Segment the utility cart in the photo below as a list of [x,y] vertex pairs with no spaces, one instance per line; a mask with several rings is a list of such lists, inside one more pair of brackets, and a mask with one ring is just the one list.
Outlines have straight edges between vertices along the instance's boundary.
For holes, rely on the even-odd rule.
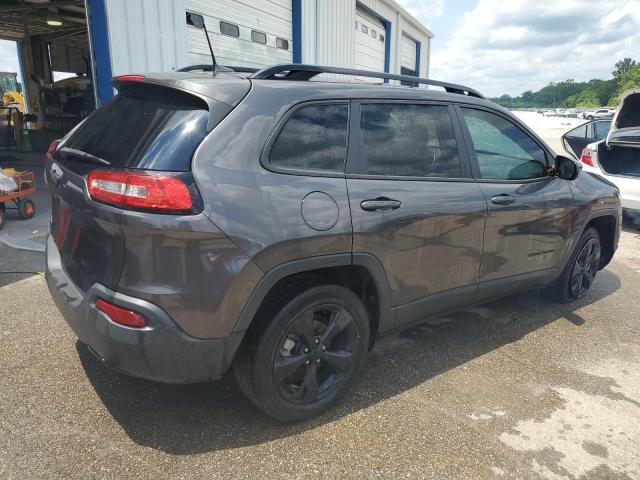
[[35,213],[35,203],[28,197],[35,192],[35,177],[32,171],[17,171],[8,175],[13,179],[17,186],[17,190],[9,192],[0,190],[0,230],[3,228],[6,220],[6,209],[12,209],[17,210],[19,215],[23,219],[29,219],[33,217]]

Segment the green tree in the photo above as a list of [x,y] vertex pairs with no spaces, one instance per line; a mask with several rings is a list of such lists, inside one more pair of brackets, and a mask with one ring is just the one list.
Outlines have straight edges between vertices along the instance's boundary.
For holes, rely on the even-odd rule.
[[640,64],[636,64],[627,71],[621,75],[617,82],[617,87],[614,94],[607,103],[611,106],[615,106],[619,104],[619,96],[628,90],[640,88]]
[[627,57],[622,60],[618,61],[615,65],[615,69],[612,73],[615,79],[619,79],[631,70],[638,65],[636,61],[632,59]]
[[591,90],[585,90],[578,95],[576,99],[576,107],[587,108],[596,108],[602,106],[600,101],[597,95]]
[[506,95],[491,100],[508,108],[533,107],[558,107],[562,106],[571,108],[575,107],[592,108],[603,106],[614,106],[618,104],[620,94],[630,89],[640,88],[640,64],[631,58],[625,58],[615,63],[614,78],[607,80],[593,79],[588,82],[577,82],[573,79],[569,79],[559,82],[551,82],[536,92],[529,90],[524,92],[519,96],[513,97]]

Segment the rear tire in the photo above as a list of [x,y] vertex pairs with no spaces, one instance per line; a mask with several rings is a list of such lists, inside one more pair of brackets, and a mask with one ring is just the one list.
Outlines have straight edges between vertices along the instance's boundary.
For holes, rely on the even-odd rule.
[[575,247],[561,275],[555,282],[544,289],[543,294],[551,300],[560,303],[569,303],[577,300],[583,297],[588,291],[593,283],[600,264],[601,252],[601,246],[599,233],[595,228],[590,227],[583,233]]
[[0,230],[2,230],[3,229],[6,222],[6,217],[5,212],[3,208],[0,208]]
[[31,219],[35,214],[35,205],[33,201],[28,198],[24,198],[19,200],[18,205],[18,210],[19,216],[23,219]]
[[245,394],[256,406],[275,419],[282,422],[300,421],[322,413],[337,403],[346,393],[360,376],[368,352],[370,325],[366,308],[354,293],[342,286],[326,285],[311,288],[295,296],[292,300],[268,310],[264,318],[258,318],[259,325],[250,335],[234,360],[234,371],[238,384]]

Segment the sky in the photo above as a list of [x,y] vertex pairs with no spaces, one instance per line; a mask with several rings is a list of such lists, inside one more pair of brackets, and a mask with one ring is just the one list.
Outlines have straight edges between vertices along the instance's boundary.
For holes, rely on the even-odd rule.
[[0,40],[0,71],[7,71],[20,73],[19,68],[17,54],[16,44],[12,41]]
[[537,90],[551,82],[572,78],[578,81],[587,81],[594,78],[605,79],[611,78],[615,63],[626,56],[640,61],[640,0],[558,0],[552,1],[528,0],[396,0],[435,34],[432,47],[430,78],[464,84],[492,97],[507,94],[515,96],[527,90]]
[[[538,90],[550,82],[572,78],[578,81],[587,81],[594,78],[610,79],[615,62],[627,56],[640,61],[640,0],[396,0],[436,35],[432,43],[430,78],[464,84],[492,97],[507,94],[515,96],[527,90]],[[19,71],[14,43],[0,40],[0,71]]]

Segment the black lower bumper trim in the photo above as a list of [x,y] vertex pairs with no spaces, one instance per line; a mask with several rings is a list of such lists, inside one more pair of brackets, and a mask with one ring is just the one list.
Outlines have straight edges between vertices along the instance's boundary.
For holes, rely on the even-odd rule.
[[[47,242],[47,261],[46,278],[50,292],[59,310],[80,341],[85,344],[103,361],[118,370],[134,376],[162,382],[175,384],[205,382],[220,378],[228,369],[245,332],[235,332],[228,337],[217,339],[200,339],[189,336],[159,307],[148,302],[115,292],[99,284],[95,284],[85,292],[76,287],[62,267],[56,244],[49,238]],[[95,307],[95,302],[99,297],[123,307],[132,309],[142,314],[148,322],[148,326],[141,329],[130,328],[115,323]]]

